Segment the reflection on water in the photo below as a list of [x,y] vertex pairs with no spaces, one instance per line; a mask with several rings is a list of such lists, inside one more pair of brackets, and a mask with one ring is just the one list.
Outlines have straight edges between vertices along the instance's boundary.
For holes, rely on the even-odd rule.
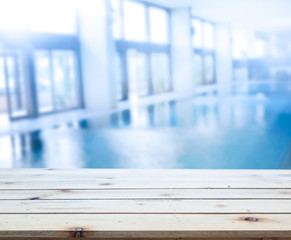
[[33,167],[66,168],[80,167],[89,168],[245,168],[266,169],[291,168],[291,94],[290,84],[253,84],[242,88],[234,87],[232,96],[227,97],[211,96],[204,96],[182,101],[173,101],[137,108],[102,116],[97,119],[89,119],[78,122],[70,122],[47,130],[9,136],[0,138],[0,167]]

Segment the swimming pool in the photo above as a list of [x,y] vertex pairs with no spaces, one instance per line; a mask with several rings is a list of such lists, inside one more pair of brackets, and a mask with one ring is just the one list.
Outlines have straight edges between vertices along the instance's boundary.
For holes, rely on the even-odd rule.
[[183,100],[164,102],[152,105],[134,108],[92,119],[88,119],[77,122],[68,122],[46,130],[0,137],[0,167],[76,168],[194,168],[203,169],[207,168],[216,169],[291,169],[291,83],[277,83],[275,84],[250,84],[233,88],[233,94],[229,96],[221,96],[216,93]]

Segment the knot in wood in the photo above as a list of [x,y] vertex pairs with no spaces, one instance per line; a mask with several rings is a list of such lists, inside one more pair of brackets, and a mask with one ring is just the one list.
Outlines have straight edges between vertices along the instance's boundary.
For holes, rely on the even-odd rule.
[[257,218],[252,217],[248,217],[244,219],[247,221],[253,222],[257,222],[260,220]]

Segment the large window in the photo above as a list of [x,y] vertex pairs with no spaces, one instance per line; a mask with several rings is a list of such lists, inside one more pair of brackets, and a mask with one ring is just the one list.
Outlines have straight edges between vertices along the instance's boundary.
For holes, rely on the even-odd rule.
[[78,80],[77,82],[78,77],[76,71],[76,60],[75,55],[73,51],[66,51],[62,50],[49,51],[45,50],[43,51],[36,51],[35,54],[36,76],[37,88],[38,105],[38,109],[39,113],[49,112],[75,108],[78,107]]
[[163,53],[154,53],[152,54],[151,55],[151,69],[153,84],[153,89],[154,93],[158,93],[167,91],[170,87],[170,78],[169,63],[170,65],[169,57],[167,54]]
[[11,119],[21,118],[26,116],[28,114],[27,105],[27,94],[28,96],[26,85],[27,82],[25,78],[24,67],[24,61],[23,54],[19,51],[7,51],[7,52],[0,54],[0,113],[4,113],[10,116]]
[[214,29],[215,28],[214,24],[208,21],[202,20],[195,17],[192,21],[192,42],[194,50],[193,60],[194,78],[196,85],[202,85],[213,84],[216,82],[215,69],[215,46],[214,42],[215,38]]
[[7,111],[6,91],[5,73],[4,66],[4,59],[3,57],[4,56],[0,57],[0,114],[6,113]]
[[134,95],[141,96],[165,92],[171,90],[170,69],[170,52],[169,29],[169,11],[167,9],[150,4],[131,0],[112,0],[113,20],[113,33],[116,41],[116,49],[117,53],[115,63],[116,69],[117,99],[126,100]]
[[19,52],[13,52],[15,53],[10,53],[5,55],[6,61],[6,75],[7,79],[6,81],[8,86],[7,87],[8,91],[7,91],[9,99],[10,99],[10,112],[12,117],[16,117],[25,116],[27,113],[27,109],[26,98],[27,94],[26,90],[24,73],[23,58],[21,53]]
[[35,117],[41,114],[72,109],[82,106],[80,70],[79,64],[80,52],[80,48],[79,39],[77,35],[77,16],[76,12],[77,0],[24,0],[0,0],[0,101],[0,113],[4,113],[9,116],[11,120],[28,117]]
[[168,14],[165,10],[154,7],[150,7],[149,10],[150,30],[150,39],[151,43],[164,44],[168,44],[169,42],[169,38],[168,40],[169,33],[168,31],[169,27],[168,18]]
[[125,0],[123,3],[123,7],[124,27],[124,39],[130,41],[137,41],[144,42],[147,40],[146,27],[146,9],[144,5],[143,4],[131,1]]
[[122,99],[123,95],[123,77],[124,69],[122,64],[121,57],[119,53],[116,53],[115,56],[115,63],[114,61],[115,67],[115,73],[117,88],[117,99],[120,100]]
[[81,107],[80,78],[78,69],[77,52],[70,50],[63,50],[58,49],[54,50],[34,50],[34,57],[22,50],[6,50],[5,53],[0,54],[0,113],[9,116],[11,120],[39,115],[45,113],[68,110],[74,108]]
[[133,49],[127,51],[127,56],[128,70],[127,68],[129,84],[130,88],[130,92],[137,95],[147,95],[148,93],[148,74],[147,70],[148,68],[147,63],[148,65],[146,53],[140,52],[139,52]]

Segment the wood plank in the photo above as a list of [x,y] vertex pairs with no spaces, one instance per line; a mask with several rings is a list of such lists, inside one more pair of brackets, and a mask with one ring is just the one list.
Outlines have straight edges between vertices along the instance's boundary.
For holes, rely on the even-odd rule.
[[82,238],[115,239],[130,239],[134,238],[163,240],[167,239],[200,238],[206,239],[213,238],[230,239],[244,238],[256,240],[264,238],[282,238],[291,239],[291,170],[285,170],[155,170],[79,169],[75,170],[18,169],[0,170],[0,239],[23,237],[37,239],[41,237],[58,238],[74,238],[76,233],[76,228],[84,228],[81,232]]
[[[113,188],[108,186],[114,185],[114,188],[139,188],[135,185],[138,183],[146,188],[206,188],[210,187],[217,188],[291,188],[291,170],[286,170],[270,171],[266,170],[260,171],[254,171],[236,170],[232,171],[226,170],[149,170],[104,170],[102,169],[97,171],[92,169],[70,170],[48,170],[30,169],[23,171],[17,169],[12,175],[8,168],[8,171],[4,170],[0,170],[0,189],[25,189],[21,185],[26,185],[26,189],[40,189],[38,185],[46,186],[51,183],[62,182],[61,188],[77,189],[79,188],[84,189],[84,184],[87,184],[89,189],[96,189],[109,188]],[[68,185],[72,180],[77,187],[73,188]],[[54,189],[50,185],[46,189]]]
[[91,175],[93,174],[88,175],[84,174],[74,175],[44,175],[46,174],[40,175],[37,174],[33,175],[14,175],[6,176],[0,175],[0,181],[17,181],[21,180],[32,181],[51,181],[74,180],[72,181],[81,180],[105,180],[109,179],[122,180],[150,180],[150,179],[154,180],[158,180],[164,178],[171,180],[207,180],[205,179],[214,180],[218,180],[222,178],[232,180],[237,180],[239,179],[243,181],[248,180],[255,180],[253,181],[261,180],[284,181],[282,180],[291,181],[291,175],[253,175],[247,176],[249,175],[234,176],[236,175],[230,176],[224,176],[224,177],[217,175],[209,176],[205,175],[205,176],[194,175],[186,177],[187,176],[178,176],[180,175],[174,176],[167,176],[152,175],[154,176],[146,175],[133,176],[131,175]]
[[122,189],[114,190],[110,189],[90,190],[71,190],[61,189],[59,190],[0,190],[0,200],[19,200],[40,199],[44,200],[48,199],[53,200],[79,200],[85,199],[89,200],[124,199],[291,199],[291,189]]
[[144,180],[110,180],[102,181],[98,180],[94,181],[90,181],[86,180],[82,181],[52,181],[48,182],[34,181],[22,181],[0,182],[0,189],[69,189],[136,189],[157,189],[161,188],[176,189],[197,189],[220,188],[233,189],[233,188],[256,189],[270,189],[274,188],[281,189],[291,189],[291,181],[257,181],[245,180],[247,181],[222,179],[221,181],[201,180],[188,181],[178,180],[176,181],[164,179],[154,181]]
[[250,179],[291,180],[291,170],[273,170],[273,172],[265,170],[252,171],[240,170],[199,170],[124,170],[126,169],[121,170],[111,169],[113,170],[101,169],[95,171],[92,169],[64,170],[60,169],[54,170],[40,169],[39,171],[34,169],[29,169],[26,171],[17,170],[15,171],[8,171],[0,170],[0,181],[16,180],[24,178],[29,181],[36,180],[40,181],[63,180],[85,180],[118,179],[128,180],[133,179],[158,179],[162,178],[173,179],[216,179],[221,178]]
[[119,180],[114,179],[100,180],[80,180],[72,181],[68,180],[60,181],[26,181],[25,179],[16,181],[0,181],[0,189],[117,189],[132,188],[141,189],[150,188],[154,189],[161,188],[171,188],[169,189],[178,188],[182,189],[219,188],[240,188],[251,189],[258,188],[271,189],[269,188],[291,189],[291,180],[279,180],[275,181],[271,180],[259,179],[255,180],[251,179],[239,180],[241,179],[225,179],[223,178],[219,180],[199,179],[195,180],[181,179],[173,180],[164,178],[150,181],[148,180]]
[[223,179],[230,181],[252,181],[256,182],[269,181],[267,182],[274,181],[286,181],[291,182],[291,175],[286,175],[282,176],[278,175],[268,176],[269,175],[260,176],[262,175],[250,176],[230,176],[226,177],[216,176],[188,176],[190,177],[168,176],[162,177],[153,175],[152,177],[147,175],[143,176],[126,176],[118,175],[120,176],[109,175],[105,176],[105,175],[100,176],[86,175],[80,175],[76,176],[72,175],[43,175],[39,176],[35,175],[13,175],[5,177],[0,175],[0,182],[27,181],[34,182],[41,181],[39,182],[60,181],[105,181],[112,180],[117,181],[122,180],[131,181],[135,180],[142,181],[159,181],[162,179],[167,179],[170,181],[220,181]]
[[138,214],[147,213],[187,214],[196,213],[226,213],[224,214],[233,213],[243,214],[246,213],[268,213],[291,214],[291,200],[45,200],[27,201],[9,200],[11,201],[0,200],[0,213],[18,214],[19,213],[33,214],[40,213],[47,213],[51,214],[58,213],[68,214],[73,213],[81,214],[86,213],[92,214],[121,213],[119,214],[128,213]]
[[291,238],[291,214],[169,214],[69,214],[0,214],[1,223],[0,226],[0,237],[4,238],[13,237],[44,237],[59,238],[74,237],[76,232],[76,228],[83,228],[82,235],[85,238],[146,238],[150,239],[155,238],[170,238],[174,236],[176,238],[185,238],[206,237],[210,238],[241,237],[279,237]]
[[77,174],[109,175],[133,175],[131,176],[143,174],[144,175],[160,174],[161,175],[180,175],[187,176],[188,174],[193,175],[210,175],[231,176],[239,174],[248,175],[262,175],[260,174],[269,175],[290,175],[290,170],[286,169],[280,170],[269,169],[271,170],[253,169],[90,169],[86,168],[76,169],[65,169],[57,168],[59,169],[31,168],[24,169],[20,168],[8,168],[6,169],[0,169],[0,173],[6,174],[10,174],[12,173],[16,175],[18,174],[22,175],[41,174],[51,174],[66,175]]

